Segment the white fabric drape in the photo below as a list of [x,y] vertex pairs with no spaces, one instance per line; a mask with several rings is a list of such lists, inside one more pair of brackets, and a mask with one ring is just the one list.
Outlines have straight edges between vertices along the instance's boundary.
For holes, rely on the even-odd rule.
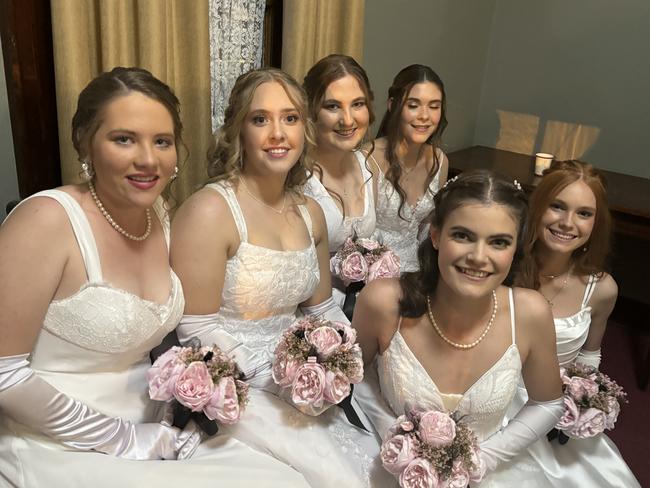
[[246,72],[260,67],[262,59],[263,33],[265,6],[265,0],[209,0],[209,27],[212,112],[212,127],[213,133],[223,122],[224,112],[227,105],[230,92],[238,76]]

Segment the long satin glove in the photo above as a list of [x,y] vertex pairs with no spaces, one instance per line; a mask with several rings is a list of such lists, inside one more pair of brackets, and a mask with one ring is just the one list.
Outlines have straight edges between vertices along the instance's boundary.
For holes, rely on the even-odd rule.
[[186,344],[193,338],[198,338],[202,346],[209,346],[216,345],[227,355],[233,359],[244,376],[244,378],[251,386],[276,393],[278,390],[272,379],[271,364],[267,359],[249,349],[240,341],[227,332],[218,328],[217,323],[218,313],[203,315],[184,315],[176,329],[179,340],[182,344]]
[[304,315],[314,315],[330,321],[341,322],[346,324],[350,324],[350,322],[340,307],[335,303],[331,297],[316,305],[308,306],[301,306],[300,309]]
[[593,367],[598,369],[601,361],[601,349],[599,349],[592,351],[584,349],[581,349],[578,354],[575,361],[582,364]]
[[121,419],[104,415],[60,392],[29,369],[28,354],[0,358],[0,409],[14,420],[56,440],[69,447],[83,451],[96,451],[124,458],[138,460],[163,459],[176,459],[180,452],[183,457],[189,457],[197,446],[197,434],[190,430],[181,432],[177,429],[158,423],[135,424]]
[[389,428],[395,423],[396,416],[383,397],[380,389],[376,367],[376,360],[371,364],[364,368],[364,377],[363,382],[355,385],[354,392],[353,404],[356,402],[383,441],[388,432]]
[[554,427],[564,412],[563,397],[545,402],[528,401],[515,417],[502,430],[497,432],[481,443],[481,456],[486,464],[488,471],[493,471],[500,463],[509,461],[534,442],[543,437]]

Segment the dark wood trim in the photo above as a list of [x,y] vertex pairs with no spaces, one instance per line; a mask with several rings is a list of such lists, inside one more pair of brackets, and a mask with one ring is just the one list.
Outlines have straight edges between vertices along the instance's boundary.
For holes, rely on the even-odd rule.
[[266,0],[266,6],[264,20],[263,58],[262,65],[266,67],[274,67],[280,69],[282,60],[282,39],[283,17],[283,0]]
[[59,149],[50,4],[47,0],[1,0],[0,5],[0,26],[10,114],[20,197],[24,198],[43,189],[55,187],[61,185],[61,173]]

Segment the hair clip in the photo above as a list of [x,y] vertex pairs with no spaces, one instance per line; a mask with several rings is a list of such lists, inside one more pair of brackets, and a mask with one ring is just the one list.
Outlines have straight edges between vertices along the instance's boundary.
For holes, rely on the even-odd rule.
[[453,183],[458,179],[459,175],[457,175],[447,180],[442,187],[442,189],[448,188],[447,187],[447,186]]
[[522,191],[522,187],[520,183],[519,183],[517,179],[514,179],[513,182],[513,184],[517,190]]

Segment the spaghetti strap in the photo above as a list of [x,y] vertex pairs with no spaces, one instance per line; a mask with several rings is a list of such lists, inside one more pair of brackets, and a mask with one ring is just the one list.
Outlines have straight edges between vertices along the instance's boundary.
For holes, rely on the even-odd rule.
[[88,281],[92,283],[98,283],[103,281],[100,261],[95,239],[89,222],[83,210],[77,201],[70,195],[63,191],[55,189],[51,189],[36,193],[22,201],[18,206],[31,199],[38,197],[47,197],[56,200],[63,208],[67,215],[77,241],[86,270]]
[[514,304],[513,289],[509,287],[509,300],[510,316],[511,326],[512,344],[515,344],[515,313]]
[[309,235],[311,240],[313,241],[313,231],[312,220],[309,212],[305,205],[297,205],[297,206],[302,217],[308,230]]
[[585,292],[583,298],[581,308],[585,308],[591,298],[596,287],[597,281],[595,273],[589,276],[588,282],[585,288]]
[[240,242],[247,242],[248,240],[246,223],[242,212],[233,189],[232,185],[221,182],[211,183],[204,186],[221,194],[226,201],[230,209],[238,230]]

